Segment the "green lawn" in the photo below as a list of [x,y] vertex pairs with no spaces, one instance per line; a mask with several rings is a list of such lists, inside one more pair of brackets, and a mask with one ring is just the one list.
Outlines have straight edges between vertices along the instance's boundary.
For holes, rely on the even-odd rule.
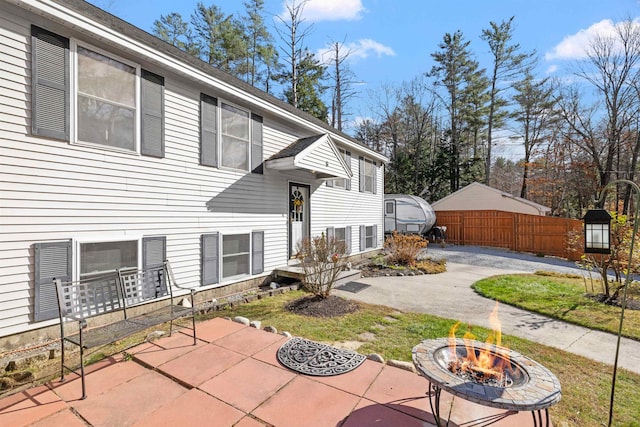
[[[257,301],[207,316],[243,316],[253,320],[261,320],[263,325],[272,325],[280,331],[286,330],[295,335],[318,341],[331,342],[359,340],[358,335],[368,332],[376,338],[362,345],[358,350],[361,354],[378,353],[386,359],[411,361],[411,349],[422,340],[447,336],[450,328],[457,321],[416,313],[403,313],[387,307],[362,304],[360,311],[337,318],[311,318],[293,314],[282,309],[285,304],[304,295],[300,290],[282,295]],[[611,382],[611,367],[576,355],[511,336],[503,336],[503,344],[541,363],[553,372],[560,381],[563,393],[561,402],[549,410],[555,427],[577,426],[584,427],[607,425]],[[640,405],[640,376],[619,369],[617,380],[614,425],[640,427],[638,412]],[[473,331],[480,341],[486,339],[489,330],[474,326]]]
[[[514,306],[593,329],[601,330],[617,334],[619,326],[621,308],[597,302],[585,296],[586,291],[592,292],[590,284],[586,286],[582,278],[566,277],[555,275],[532,274],[530,275],[513,275],[497,276],[481,280],[475,283],[473,287],[478,293],[486,297]],[[640,310],[632,310],[626,309],[623,325],[623,335],[640,341]],[[637,292],[635,283],[630,292],[635,297]]]

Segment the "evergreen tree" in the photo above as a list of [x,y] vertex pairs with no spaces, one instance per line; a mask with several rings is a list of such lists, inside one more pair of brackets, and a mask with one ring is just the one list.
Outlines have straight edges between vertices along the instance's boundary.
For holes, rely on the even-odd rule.
[[195,40],[191,29],[188,22],[184,21],[180,13],[173,12],[167,15],[161,15],[159,19],[154,21],[153,28],[153,34],[159,38],[195,56],[199,56],[200,47]]
[[490,21],[490,28],[482,31],[481,39],[488,43],[493,58],[490,78],[489,111],[487,122],[487,145],[485,159],[485,183],[489,184],[492,158],[493,129],[503,126],[508,114],[506,110],[507,99],[501,94],[506,88],[499,86],[499,82],[514,80],[529,66],[528,60],[532,58],[535,52],[527,53],[520,53],[520,45],[512,43],[514,28],[513,24],[514,16],[507,21],[503,21],[499,24]]
[[439,50],[431,54],[436,63],[427,75],[435,79],[435,86],[444,88],[444,93],[438,94],[448,114],[449,127],[444,134],[445,145],[448,149],[448,174],[450,192],[457,191],[460,187],[462,153],[463,153],[463,140],[462,133],[469,117],[469,100],[478,96],[480,77],[484,70],[479,70],[479,63],[473,59],[469,46],[470,42],[465,40],[463,34],[457,30],[454,34],[446,33],[439,45]]
[[250,84],[269,92],[269,82],[273,75],[273,70],[277,68],[278,54],[273,42],[273,38],[266,27],[263,16],[264,14],[264,0],[246,0],[244,4],[246,13],[243,19],[247,50],[246,81]]
[[[286,101],[293,105],[295,96],[297,99],[297,108],[298,108],[326,122],[328,118],[328,109],[320,97],[326,89],[322,82],[326,69],[318,59],[306,48],[297,66],[297,94],[293,93],[292,88],[287,89],[284,94]],[[291,76],[288,72],[281,75],[281,80],[286,82],[291,80]]]
[[200,1],[190,19],[201,46],[200,56],[204,61],[238,77],[242,77],[246,71],[247,46],[241,23],[230,15],[225,15],[219,7],[215,5],[207,7]]

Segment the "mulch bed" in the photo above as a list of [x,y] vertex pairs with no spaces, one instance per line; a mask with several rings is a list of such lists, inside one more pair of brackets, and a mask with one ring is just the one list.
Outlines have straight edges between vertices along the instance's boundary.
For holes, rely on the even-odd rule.
[[329,297],[323,298],[316,296],[306,296],[293,301],[286,305],[285,309],[296,314],[315,317],[336,317],[355,312],[360,308],[357,302],[348,300],[331,294]]
[[[586,294],[586,297],[601,303],[614,306],[621,307],[622,301],[622,297],[615,299],[607,299],[607,296],[604,294]],[[628,297],[626,303],[626,309],[633,310],[640,310],[640,300]]]

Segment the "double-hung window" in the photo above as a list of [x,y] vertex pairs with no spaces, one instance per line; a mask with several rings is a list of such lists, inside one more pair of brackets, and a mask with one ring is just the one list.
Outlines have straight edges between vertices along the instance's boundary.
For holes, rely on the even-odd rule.
[[136,97],[136,79],[137,71],[135,67],[84,47],[77,45],[77,141],[94,143],[132,151],[136,151]]
[[221,108],[221,165],[224,167],[243,170],[249,170],[250,154],[251,145],[250,136],[250,114],[246,111],[228,104],[222,103]]
[[241,108],[201,93],[200,116],[200,132],[201,164],[210,166],[262,173],[262,153],[263,121],[262,117]]
[[87,143],[155,157],[164,157],[164,78],[142,69],[137,65],[79,42],[75,42],[32,25],[32,134],[74,142]]
[[[333,185],[329,184],[329,186],[333,186],[346,189],[346,190],[350,190],[350,179],[339,178],[332,181]],[[348,168],[351,169],[351,153],[343,149],[339,149],[339,151]]]
[[250,234],[236,234],[232,235],[222,235],[222,277],[227,278],[240,275],[250,274]]
[[360,192],[377,193],[377,187],[376,189],[377,181],[377,168],[376,164],[371,160],[360,156],[359,163],[359,178],[360,184],[359,186]]
[[360,250],[363,251],[376,248],[377,244],[377,225],[360,225]]

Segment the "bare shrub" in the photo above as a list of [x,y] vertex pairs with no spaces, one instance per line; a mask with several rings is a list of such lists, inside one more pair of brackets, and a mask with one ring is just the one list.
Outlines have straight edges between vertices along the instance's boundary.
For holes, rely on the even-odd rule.
[[423,248],[427,247],[428,241],[419,235],[409,234],[400,234],[394,231],[392,235],[386,238],[384,246],[389,250],[388,262],[393,264],[404,265],[411,267],[414,267],[416,263],[418,254],[420,253]]
[[346,246],[344,242],[336,240],[334,237],[326,237],[324,233],[320,236],[303,239],[298,245],[298,256],[300,259],[304,274],[302,282],[304,289],[324,299],[329,296],[339,274],[344,268],[346,261],[344,256],[346,252]]

